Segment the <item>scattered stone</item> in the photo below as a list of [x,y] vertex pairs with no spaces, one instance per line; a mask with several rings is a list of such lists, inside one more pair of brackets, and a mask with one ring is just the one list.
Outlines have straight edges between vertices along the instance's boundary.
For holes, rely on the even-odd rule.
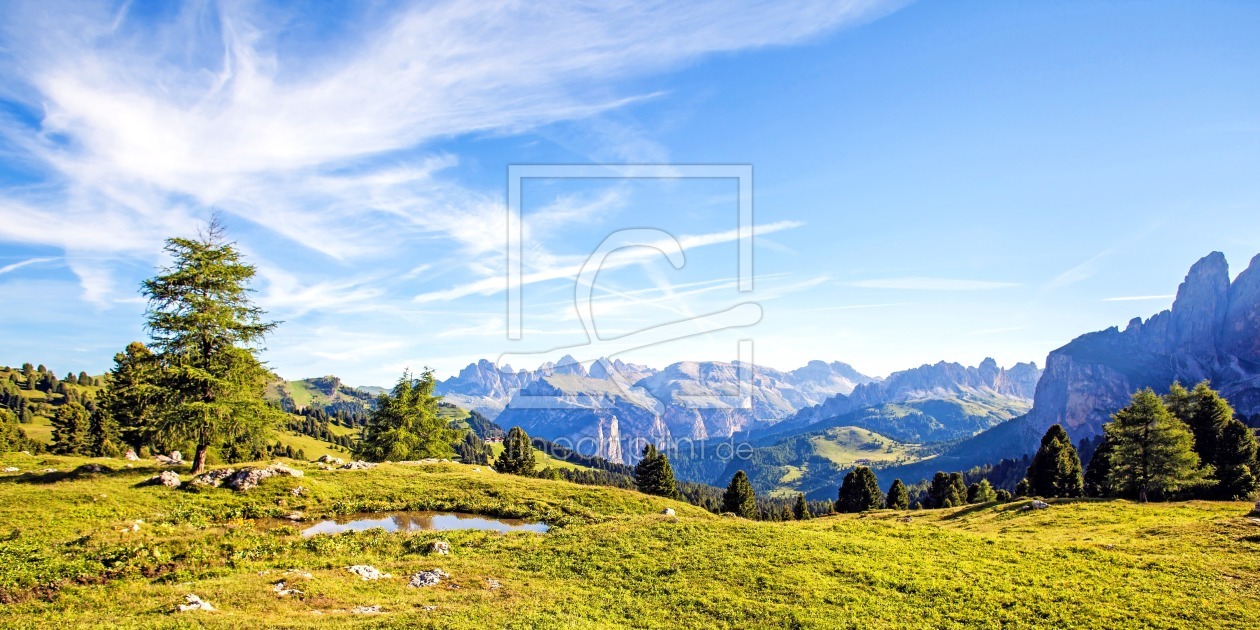
[[295,511],[284,516],[283,518],[290,521],[294,522],[298,522],[303,521],[304,517],[303,513],[299,511]]
[[290,490],[290,492],[293,496],[298,497],[304,496],[306,491],[303,486],[298,486]]
[[488,590],[497,590],[501,588],[501,583],[497,579],[491,578],[487,578]]
[[140,530],[140,526],[145,521],[137,519],[139,520],[134,521],[132,525],[130,526],[130,530],[134,532]]
[[173,451],[168,455],[157,454],[154,458],[155,460],[164,465],[181,465],[183,462],[182,454],[178,451]]
[[451,548],[449,542],[439,540],[431,542],[429,552],[441,555],[447,555],[451,552]]
[[421,610],[427,612],[437,611],[437,606],[433,605],[426,605],[421,607]]
[[133,449],[129,449],[124,455],[124,459],[128,461],[139,461],[140,459],[136,453]]
[[390,574],[381,572],[377,569],[369,565],[355,565],[347,567],[347,570],[359,576],[362,580],[367,581],[376,580],[384,578],[392,578]]
[[434,586],[440,583],[443,577],[444,579],[450,576],[440,569],[434,569],[430,571],[421,571],[414,574],[410,577],[408,586],[415,588]]
[[171,488],[179,488],[182,484],[177,473],[170,471],[164,471],[159,474],[151,478],[146,482],[151,485],[162,485]]
[[5,473],[6,472],[19,472],[21,468],[11,466],[3,469]]
[[54,468],[46,468],[41,472],[48,473],[53,473],[58,472],[58,469]]
[[315,460],[319,463],[330,464],[340,466],[345,463],[343,459],[331,456],[331,455],[326,454]]
[[1026,505],[1021,508],[1023,511],[1044,509],[1050,507],[1049,504],[1040,500],[1033,500],[1030,504]]
[[666,508],[660,513],[666,516],[675,516],[675,510],[672,508]]
[[277,463],[262,468],[246,467],[238,470],[230,468],[211,471],[193,479],[193,483],[200,485],[207,485],[215,487],[225,486],[238,491],[246,491],[258,486],[262,480],[273,476],[285,475],[295,477],[303,477],[303,472]]
[[348,470],[366,470],[371,469],[377,466],[377,464],[363,461],[353,461],[340,466],[341,469]]
[[284,597],[292,595],[300,596],[305,594],[303,591],[293,588],[289,588],[285,581],[278,581],[273,587],[274,592],[280,597]]
[[21,453],[28,456],[32,456],[32,454],[28,451],[26,450],[22,450]]
[[899,521],[904,523],[908,523],[912,521],[912,517],[908,516],[906,516],[899,519]]
[[353,608],[350,612],[354,614],[379,614],[383,612],[378,604],[371,606],[360,606]]
[[308,580],[313,579],[313,575],[311,573],[294,569],[293,569],[283,571],[283,575],[289,576],[293,576]]
[[72,473],[78,475],[85,474],[95,474],[111,472],[111,469],[102,465],[93,463],[91,464],[85,464],[78,467]]
[[203,600],[196,595],[190,593],[185,596],[186,604],[179,605],[178,610],[181,612],[186,612],[198,610],[212,612],[216,610],[209,602]]

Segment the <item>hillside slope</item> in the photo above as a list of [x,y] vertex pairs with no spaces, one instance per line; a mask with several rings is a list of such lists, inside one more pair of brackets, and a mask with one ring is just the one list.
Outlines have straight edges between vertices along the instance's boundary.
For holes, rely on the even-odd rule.
[[[779,523],[716,517],[689,505],[627,491],[499,475],[479,466],[386,464],[369,471],[322,471],[303,463],[304,478],[273,478],[246,494],[218,488],[189,491],[137,486],[155,470],[99,460],[117,472],[65,475],[86,460],[6,454],[0,464],[23,470],[0,478],[0,594],[7,626],[96,627],[105,619],[122,626],[289,627],[563,627],[734,628],[738,627],[877,628],[975,626],[1204,628],[1254,626],[1260,618],[1260,526],[1242,516],[1250,506],[1238,503],[1132,504],[1124,502],[1055,502],[1049,510],[1021,511],[1018,504],[923,512],[886,512]],[[454,510],[546,521],[554,526],[547,534],[470,531],[387,533],[380,530],[303,538],[295,525],[252,519],[300,511],[310,518],[366,510]],[[438,567],[448,574],[447,587],[408,588],[407,575]],[[395,577],[366,582],[344,569],[351,564],[370,564]],[[190,592],[214,604],[215,612],[174,612]],[[428,554],[429,543],[440,538],[452,544],[451,555]],[[359,606],[379,606],[380,613],[361,616],[348,611]],[[280,582],[303,593],[281,597],[273,586]],[[665,506],[677,510],[677,518],[659,514]]]

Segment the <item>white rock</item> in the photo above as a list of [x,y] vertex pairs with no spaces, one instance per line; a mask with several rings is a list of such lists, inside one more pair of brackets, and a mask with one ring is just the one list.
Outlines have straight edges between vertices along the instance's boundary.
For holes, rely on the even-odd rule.
[[389,574],[380,572],[378,569],[369,565],[354,565],[347,567],[347,570],[358,575],[361,579],[367,581],[393,577]]
[[450,576],[440,569],[434,569],[430,571],[420,571],[410,576],[409,586],[415,588],[434,586],[440,583],[442,579]]
[[1023,506],[1022,510],[1026,511],[1031,510],[1036,510],[1048,508],[1051,506],[1047,503],[1039,500],[1034,499],[1030,504]]
[[182,484],[177,473],[173,471],[163,471],[160,474],[149,479],[149,483],[153,485],[162,485],[171,488],[179,488]]
[[284,597],[292,595],[304,595],[303,591],[289,587],[285,581],[279,581],[272,587],[277,596]]
[[672,508],[666,508],[660,513],[666,516],[675,516],[675,510]]
[[179,612],[186,612],[198,610],[211,612],[216,609],[210,603],[203,600],[194,594],[189,594],[185,596],[186,604],[178,605]]
[[380,605],[374,605],[372,606],[360,606],[353,608],[350,612],[354,614],[378,614],[382,612]]
[[341,469],[350,470],[363,470],[372,469],[378,465],[375,463],[360,461],[352,461],[341,466]]
[[130,449],[125,453],[124,458],[128,461],[139,461],[139,458],[134,450]]
[[4,472],[19,472],[21,468],[11,466],[3,469]]
[[430,545],[430,552],[442,555],[448,555],[451,550],[449,543],[445,541],[437,540],[439,541],[433,541]]

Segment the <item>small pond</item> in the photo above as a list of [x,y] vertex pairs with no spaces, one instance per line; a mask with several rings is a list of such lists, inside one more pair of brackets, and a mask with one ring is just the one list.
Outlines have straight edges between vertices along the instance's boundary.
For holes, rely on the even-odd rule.
[[362,531],[377,528],[392,532],[456,530],[482,530],[502,532],[522,531],[540,533],[548,531],[549,526],[544,523],[505,518],[496,518],[473,514],[449,512],[400,512],[396,513],[377,513],[346,515],[320,521],[304,528],[301,532],[304,538],[320,534],[336,534],[349,531]]

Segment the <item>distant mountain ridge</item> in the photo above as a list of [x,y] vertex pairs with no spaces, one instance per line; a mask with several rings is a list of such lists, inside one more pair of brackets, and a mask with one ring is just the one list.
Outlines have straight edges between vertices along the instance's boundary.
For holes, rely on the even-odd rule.
[[919,401],[958,399],[1005,406],[1031,403],[1042,370],[1033,363],[1019,363],[1008,369],[999,367],[994,359],[986,358],[978,366],[970,367],[944,361],[894,373],[884,380],[860,385],[848,394],[840,393],[817,405],[805,408],[773,429],[776,434],[804,431],[824,421],[881,405]]
[[[581,451],[628,464],[637,457],[625,445],[628,440],[645,439],[661,442],[673,439],[703,439],[729,436],[782,420],[804,406],[816,404],[836,393],[852,391],[856,386],[876,381],[842,362],[812,361],[793,371],[780,371],[769,367],[710,361],[682,361],[660,370],[619,360],[598,359],[588,369],[568,355],[556,363],[546,363],[534,370],[499,369],[487,360],[478,361],[438,384],[436,391],[448,401],[492,417],[505,426],[519,426],[540,437],[584,442]],[[740,389],[740,379],[746,375],[751,387],[747,392]]]

